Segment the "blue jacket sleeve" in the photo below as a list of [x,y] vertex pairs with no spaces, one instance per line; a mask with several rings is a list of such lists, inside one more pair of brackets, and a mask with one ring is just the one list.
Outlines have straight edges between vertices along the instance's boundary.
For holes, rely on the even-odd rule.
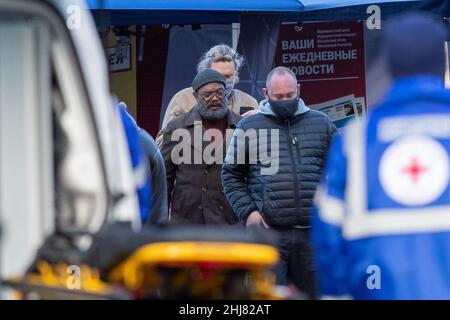
[[347,172],[347,161],[343,149],[343,140],[341,135],[335,135],[329,151],[325,173],[320,186],[316,194],[315,203],[312,214],[312,239],[317,266],[319,291],[321,296],[342,296],[348,294],[346,283],[347,274],[345,248],[345,241],[342,236],[342,224],[345,213],[345,192]]
[[152,172],[151,171],[152,191],[152,201],[153,207],[151,211],[151,216],[149,220],[147,220],[147,224],[161,224],[168,223],[169,216],[168,213],[167,186],[166,172],[163,158],[159,149],[154,139],[144,129],[140,128],[139,133],[144,150],[149,162]]
[[149,166],[145,157],[141,144],[138,132],[139,128],[134,120],[125,108],[120,103],[118,106],[124,126],[134,174],[136,183],[136,187],[138,195],[141,221],[143,225],[150,217],[152,206],[152,195],[150,173],[151,168]]

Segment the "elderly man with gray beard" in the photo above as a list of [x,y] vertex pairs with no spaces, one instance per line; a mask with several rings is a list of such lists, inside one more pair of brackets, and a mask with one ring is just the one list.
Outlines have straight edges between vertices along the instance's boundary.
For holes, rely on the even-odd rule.
[[163,139],[161,149],[167,172],[168,198],[170,210],[170,222],[180,224],[200,224],[204,225],[223,224],[237,224],[237,219],[222,190],[221,177],[221,169],[226,150],[227,134],[231,137],[234,128],[241,118],[227,107],[227,101],[225,88],[226,80],[223,75],[212,69],[206,69],[198,74],[192,82],[193,94],[196,100],[196,106],[191,110],[170,121],[163,131]]

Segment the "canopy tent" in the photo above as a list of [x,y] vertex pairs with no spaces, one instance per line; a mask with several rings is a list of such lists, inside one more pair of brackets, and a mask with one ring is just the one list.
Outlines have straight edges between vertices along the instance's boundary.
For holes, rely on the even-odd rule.
[[[162,99],[147,96],[149,89],[139,91],[145,92],[140,99],[139,110],[159,109],[160,102],[162,115],[170,99],[177,91],[187,86],[196,72],[195,67],[199,56],[212,45],[202,35],[206,34],[207,28],[190,28],[189,25],[207,25],[211,27],[240,22],[239,40],[237,50],[246,57],[246,63],[240,73],[238,88],[256,97],[261,97],[260,90],[264,83],[266,75],[273,65],[277,42],[280,22],[343,21],[367,20],[373,12],[367,12],[369,5],[376,4],[380,9],[381,18],[385,19],[391,15],[410,10],[421,10],[434,13],[442,17],[450,16],[449,0],[245,0],[87,0],[89,6],[101,32],[108,29],[110,25],[120,26],[139,25],[171,25],[167,59],[164,57],[165,66]],[[157,116],[143,112],[140,121],[148,131],[152,132],[152,128],[156,126],[153,119]],[[378,74],[375,85],[371,86],[373,95],[378,98],[383,82]],[[233,43],[230,41],[220,40],[214,35],[215,43]],[[142,67],[136,69],[143,70],[140,75],[149,75],[148,71]],[[368,93],[368,104],[375,100]],[[186,42],[190,49],[185,51]],[[175,38],[182,41],[171,41]],[[201,41],[195,41],[197,36]],[[181,67],[176,63],[183,63]]]
[[270,13],[279,12],[282,16],[282,20],[287,21],[352,20],[368,19],[367,7],[372,4],[376,4],[380,7],[383,17],[406,10],[424,10],[433,12],[441,16],[448,16],[449,10],[448,0],[432,0],[428,1],[412,0],[311,0],[227,0],[198,0],[194,1],[178,0],[87,0],[96,20],[100,18],[101,13],[107,11],[110,22],[115,25],[138,24],[204,24],[240,22],[240,13]]

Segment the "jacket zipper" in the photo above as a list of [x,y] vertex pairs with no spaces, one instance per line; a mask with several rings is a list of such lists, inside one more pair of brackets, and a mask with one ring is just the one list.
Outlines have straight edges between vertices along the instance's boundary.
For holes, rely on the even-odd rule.
[[[299,206],[301,199],[299,191],[297,168],[295,161],[293,147],[294,146],[296,147],[298,152],[298,142],[297,137],[293,136],[291,133],[291,129],[289,120],[287,120],[288,128],[289,143],[288,143],[292,165],[294,173],[294,187],[296,206],[296,212],[298,217],[300,217],[300,208]],[[300,158],[297,160],[300,161]]]

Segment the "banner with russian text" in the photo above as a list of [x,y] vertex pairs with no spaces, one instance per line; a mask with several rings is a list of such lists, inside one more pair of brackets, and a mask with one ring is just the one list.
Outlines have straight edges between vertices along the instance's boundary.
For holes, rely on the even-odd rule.
[[[280,28],[277,51],[274,63],[278,66],[282,65],[288,67],[296,74],[301,86],[301,97],[308,106],[322,105],[349,96],[354,97],[353,102],[354,115],[348,118],[362,116],[366,113],[361,111],[362,106],[365,110],[366,102],[365,69],[364,50],[364,23],[360,20],[350,22],[325,22],[299,23],[285,23]],[[347,121],[340,121],[337,127],[342,127]]]

